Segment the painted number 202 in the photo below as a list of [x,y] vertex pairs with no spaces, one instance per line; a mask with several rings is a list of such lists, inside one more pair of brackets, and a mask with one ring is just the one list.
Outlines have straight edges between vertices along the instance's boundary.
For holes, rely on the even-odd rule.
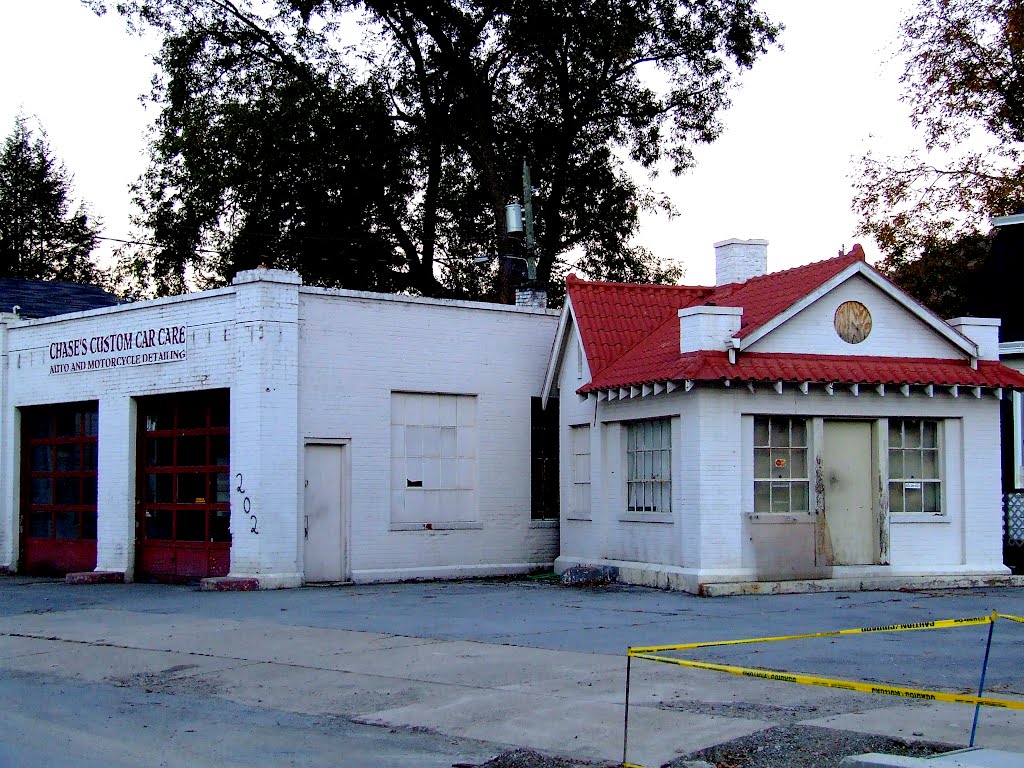
[[252,513],[252,503],[250,498],[246,494],[243,484],[243,475],[240,473],[236,473],[237,483],[236,492],[243,496],[242,504],[243,514],[248,517],[252,524],[250,532],[257,535],[259,534],[258,525],[258,519],[256,515]]

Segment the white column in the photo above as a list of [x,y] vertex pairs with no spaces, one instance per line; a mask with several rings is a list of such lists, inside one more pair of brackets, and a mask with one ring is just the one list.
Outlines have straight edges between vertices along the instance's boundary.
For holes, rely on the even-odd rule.
[[125,395],[108,395],[99,400],[98,419],[97,572],[123,572],[126,580],[132,580],[134,571],[136,535],[136,492],[137,408],[135,399]]
[[0,320],[0,457],[0,489],[4,489],[0,496],[0,571],[13,570],[17,565],[18,540],[19,498],[20,423],[17,410],[9,405],[9,383],[8,328],[6,320]]
[[261,588],[298,586],[302,583],[300,522],[301,518],[300,449],[298,418],[299,274],[280,270],[259,269],[240,273],[233,282],[236,292],[235,348],[237,369],[231,390],[231,529],[232,539],[230,577],[258,577]]

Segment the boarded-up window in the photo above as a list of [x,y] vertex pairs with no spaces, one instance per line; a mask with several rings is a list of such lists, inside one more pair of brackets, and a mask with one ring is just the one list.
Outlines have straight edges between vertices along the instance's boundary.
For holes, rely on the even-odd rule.
[[474,522],[477,518],[477,400],[473,395],[402,393],[392,393],[392,413],[391,520],[398,523]]

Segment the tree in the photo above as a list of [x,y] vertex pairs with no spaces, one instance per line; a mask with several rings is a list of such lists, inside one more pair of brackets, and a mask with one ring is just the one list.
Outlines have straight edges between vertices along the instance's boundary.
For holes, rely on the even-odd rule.
[[0,276],[24,279],[42,279],[89,283],[99,283],[100,271],[90,256],[96,245],[98,229],[84,204],[73,209],[71,175],[53,156],[44,135],[34,137],[25,117],[18,116],[0,151]]
[[[483,296],[492,273],[474,265],[474,257],[508,255],[516,248],[503,234],[504,205],[520,193],[520,168],[525,157],[533,169],[539,280],[558,279],[572,258],[601,277],[665,277],[650,253],[631,245],[644,208],[671,207],[638,184],[627,171],[627,158],[654,172],[666,161],[679,173],[693,164],[693,145],[715,140],[735,77],[774,42],[779,30],[747,0],[590,0],[319,0],[258,3],[241,0],[137,0],[116,6],[133,24],[155,27],[163,40],[152,99],[160,108],[151,149],[151,169],[138,187],[142,223],[161,246],[152,257],[164,291],[178,290],[188,269],[205,268],[220,280],[250,262],[293,266],[314,282],[436,295]],[[217,261],[200,256],[203,246],[223,252]],[[345,46],[357,21],[363,25],[359,39]],[[85,0],[101,11],[103,2]]]
[[[854,209],[860,217],[860,232],[874,237],[886,256],[879,265],[898,281],[917,286],[919,299],[942,292],[948,296],[963,292],[960,270],[977,262],[976,248],[987,242],[989,216],[1014,212],[1024,203],[1024,43],[1024,6],[1016,0],[922,0],[902,25],[905,66],[901,80],[913,125],[922,132],[923,150],[901,158],[879,157],[870,152],[861,159],[855,185]],[[927,264],[937,267],[932,279],[947,277],[954,282],[940,287],[926,286]],[[925,263],[913,265],[925,255]]]

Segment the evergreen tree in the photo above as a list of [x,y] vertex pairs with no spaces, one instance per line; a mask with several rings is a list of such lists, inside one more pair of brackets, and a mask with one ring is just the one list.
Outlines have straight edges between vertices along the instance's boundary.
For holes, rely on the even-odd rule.
[[44,135],[34,136],[24,117],[18,116],[0,151],[0,277],[55,280],[96,284],[102,276],[91,255],[96,245],[98,230],[85,205],[73,207],[71,177],[63,165],[54,158]]

